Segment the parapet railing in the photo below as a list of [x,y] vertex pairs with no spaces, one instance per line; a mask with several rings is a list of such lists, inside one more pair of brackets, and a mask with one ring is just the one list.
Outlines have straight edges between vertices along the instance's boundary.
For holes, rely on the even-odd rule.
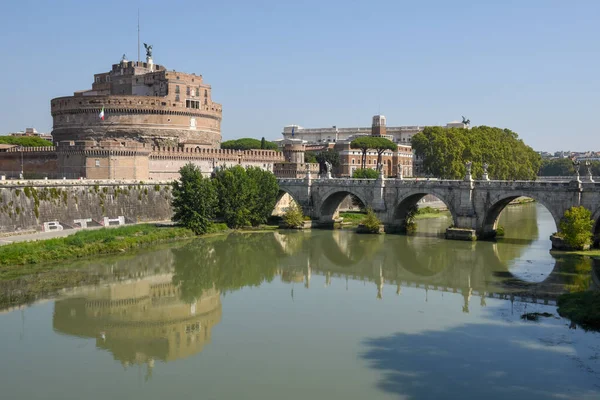
[[53,146],[36,146],[34,147],[15,147],[7,149],[3,152],[10,153],[18,153],[39,152],[55,152],[57,147]]

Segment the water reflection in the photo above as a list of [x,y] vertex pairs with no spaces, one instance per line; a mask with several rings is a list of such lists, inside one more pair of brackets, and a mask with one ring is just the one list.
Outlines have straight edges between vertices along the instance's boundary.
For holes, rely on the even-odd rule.
[[591,264],[588,259],[567,257],[556,260],[556,270],[543,283],[528,283],[515,278],[497,256],[493,243],[480,244],[456,242],[449,249],[443,241],[431,242],[431,238],[358,235],[341,231],[299,232],[252,234],[240,234],[196,240],[180,248],[157,251],[133,268],[130,260],[111,264],[112,281],[99,286],[83,287],[56,301],[52,325],[57,332],[83,337],[96,338],[96,347],[109,351],[124,365],[147,364],[150,372],[155,360],[167,362],[199,353],[210,340],[211,330],[221,319],[221,294],[248,286],[257,286],[278,277],[285,283],[301,283],[308,289],[314,275],[325,275],[325,286],[330,286],[332,277],[343,277],[372,283],[374,296],[384,298],[384,284],[393,284],[397,289],[390,295],[401,295],[402,287],[421,288],[425,293],[425,302],[429,291],[457,293],[463,296],[462,312],[468,313],[471,301],[475,300],[484,307],[488,298],[503,298],[515,301],[552,303],[557,294],[569,290],[587,288],[591,281]]

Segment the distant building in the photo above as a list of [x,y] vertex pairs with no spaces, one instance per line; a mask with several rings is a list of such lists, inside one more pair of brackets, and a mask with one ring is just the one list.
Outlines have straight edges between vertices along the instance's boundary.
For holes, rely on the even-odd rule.
[[[409,177],[413,176],[413,153],[410,144],[401,144],[396,142],[398,147],[393,151],[385,151],[382,155],[381,160],[383,171],[385,176],[398,176]],[[351,149],[350,144],[355,137],[351,136],[344,140],[340,140],[335,143],[334,148],[340,155],[340,165],[337,172],[339,176],[346,177],[351,177],[356,169],[361,168],[361,163],[362,151],[358,149]],[[386,125],[386,118],[382,115],[377,115],[372,118],[371,136],[379,137],[383,137],[393,141],[394,137],[389,134],[389,130]],[[365,168],[376,169],[377,165],[378,156],[376,151],[372,150],[367,152],[366,163]]]
[[40,133],[34,128],[26,128],[25,131],[21,131],[13,133],[10,133],[10,136],[17,137],[38,137],[45,140],[52,141],[53,139],[52,135],[50,134],[44,133]]
[[[372,127],[339,128],[336,126],[329,128],[313,128],[309,129],[296,125],[289,125],[284,127],[282,134],[284,139],[300,139],[304,141],[308,144],[315,144],[334,143],[355,138],[361,136],[372,135]],[[401,144],[410,144],[412,137],[423,130],[426,126],[404,126],[392,127],[386,126],[384,136],[394,142]],[[446,124],[446,128],[456,127],[463,128],[468,128],[469,125],[456,121]],[[385,116],[383,122],[385,125]]]

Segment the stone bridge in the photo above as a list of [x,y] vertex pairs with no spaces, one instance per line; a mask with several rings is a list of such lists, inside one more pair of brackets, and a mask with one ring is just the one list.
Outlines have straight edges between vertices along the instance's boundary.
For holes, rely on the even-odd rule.
[[381,176],[377,179],[324,178],[314,179],[309,175],[302,179],[279,179],[280,195],[287,193],[302,207],[304,214],[310,216],[319,227],[331,227],[338,215],[338,208],[342,200],[349,195],[354,195],[366,206],[372,207],[384,225],[387,232],[397,232],[402,230],[405,225],[407,214],[425,195],[433,195],[445,203],[452,216],[454,225],[453,232],[462,231],[469,233],[468,238],[475,235],[479,238],[490,238],[495,236],[498,218],[503,209],[513,200],[522,196],[531,198],[547,208],[553,217],[557,227],[565,211],[573,206],[583,206],[591,211],[594,222],[594,234],[600,234],[600,184],[588,179],[583,182],[579,179],[559,181],[516,181],[474,180],[469,177],[463,180],[415,179],[386,179]]

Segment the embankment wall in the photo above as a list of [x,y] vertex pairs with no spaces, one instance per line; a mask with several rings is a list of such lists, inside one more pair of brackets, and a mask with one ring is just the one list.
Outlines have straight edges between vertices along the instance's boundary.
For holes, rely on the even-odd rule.
[[[171,188],[169,182],[115,181],[88,180],[82,181],[49,180],[45,181],[0,181],[0,234],[15,232],[37,230],[76,229],[84,226],[98,226],[107,224],[105,218],[113,220],[123,217],[124,223],[129,223],[170,220],[172,215],[171,206]],[[108,224],[120,223],[115,221]]]

